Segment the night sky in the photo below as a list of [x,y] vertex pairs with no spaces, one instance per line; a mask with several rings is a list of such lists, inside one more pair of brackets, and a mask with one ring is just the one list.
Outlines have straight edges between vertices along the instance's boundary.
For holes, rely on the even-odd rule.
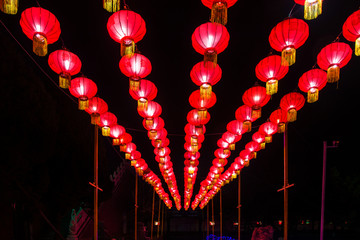
[[[15,179],[29,186],[28,190],[46,202],[46,198],[54,199],[58,196],[64,209],[78,205],[90,192],[87,184],[92,173],[92,128],[88,114],[77,110],[77,105],[54,85],[27,55],[4,28],[0,25],[1,43],[1,100],[3,135],[2,151],[5,161],[1,161],[1,168]],[[319,101],[311,104],[307,103],[298,113],[297,121],[289,124],[289,182],[296,185],[289,190],[290,219],[304,219],[319,220],[320,212],[323,140],[339,140],[339,148],[328,150],[326,215],[329,221],[359,221],[360,180],[358,174],[358,138],[360,132],[357,126],[360,58],[353,55],[348,65],[340,70],[340,82],[327,85],[320,93]],[[210,12],[200,1],[185,1],[173,3],[168,1],[126,0],[128,7],[142,16],[146,23],[147,34],[137,45],[139,51],[151,61],[153,71],[147,78],[157,86],[158,93],[155,99],[162,107],[162,115],[170,142],[171,156],[180,195],[183,196],[184,127],[187,113],[192,109],[188,101],[190,94],[199,88],[191,80],[189,74],[192,66],[201,61],[203,57],[192,48],[191,36],[196,27],[208,21]],[[207,175],[217,147],[216,142],[226,130],[226,124],[235,118],[235,110],[242,105],[242,93],[256,82],[264,86],[255,76],[255,65],[270,53],[280,54],[270,48],[268,37],[271,30],[277,23],[285,19],[293,8],[292,17],[303,18],[303,7],[288,0],[271,1],[240,1],[228,10],[228,30],[231,38],[226,50],[218,55],[218,62],[223,72],[222,79],[213,88],[218,102],[209,111],[212,120],[206,125],[205,139],[200,150],[199,168],[192,200],[199,190],[199,184]],[[41,6],[55,14],[61,25],[61,39],[48,47],[50,53],[64,46],[79,56],[82,62],[82,73],[98,85],[98,95],[108,103],[110,111],[118,117],[118,123],[126,128],[151,169],[162,179],[151,144],[136,109],[136,102],[128,93],[128,79],[119,71],[120,45],[111,39],[105,27],[110,14],[102,8],[100,1],[39,1]],[[282,96],[291,91],[300,91],[297,87],[299,77],[316,64],[316,57],[322,48],[337,38],[354,48],[354,43],[347,41],[341,34],[343,24],[347,17],[359,8],[359,0],[338,1],[329,0],[323,2],[323,14],[314,20],[307,21],[311,33],[305,44],[297,50],[296,64],[291,66],[285,78],[279,81],[279,90],[263,109],[261,118],[253,123],[253,131],[244,135],[229,159],[228,167],[250,139],[252,134],[278,106]],[[270,221],[282,218],[282,194],[276,191],[283,186],[283,135],[275,134],[273,140],[242,172],[242,216],[249,221],[262,219]],[[36,1],[20,1],[19,13],[13,17],[0,13],[0,19],[17,40],[56,83],[57,75],[47,66],[47,57],[41,58],[32,53],[32,42],[22,33],[19,23],[21,11],[29,7],[36,6]],[[100,165],[104,180],[122,160],[105,138],[101,137]],[[236,219],[237,185],[234,181],[223,188],[224,212],[230,218]],[[13,202],[17,195],[13,193],[14,183],[3,177],[8,202]],[[66,177],[54,178],[62,171],[72,177],[70,181]],[[20,176],[34,176],[30,182]]]

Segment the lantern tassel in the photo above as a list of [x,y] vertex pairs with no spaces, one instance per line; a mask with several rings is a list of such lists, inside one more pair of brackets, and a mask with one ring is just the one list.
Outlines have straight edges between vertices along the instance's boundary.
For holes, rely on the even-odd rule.
[[212,51],[208,50],[210,51],[206,51],[204,54],[204,61],[205,63],[210,62],[212,62],[214,66],[217,64],[217,55],[216,51],[210,50]]
[[297,117],[297,110],[293,108],[293,109],[288,110],[287,114],[287,118],[288,122],[292,122],[296,121]]
[[102,128],[102,135],[106,137],[109,137],[110,135],[110,127],[105,126],[103,127]]
[[135,43],[134,41],[129,39],[126,39],[121,42],[121,56],[125,56],[129,57],[133,55],[135,52]]
[[207,117],[207,110],[206,109],[204,110],[200,110],[198,111],[199,117],[201,120],[205,120]]
[[68,73],[61,73],[59,76],[59,86],[64,89],[68,89],[70,87],[71,75]]
[[235,143],[231,143],[229,146],[230,150],[233,151],[235,150]]
[[18,0],[1,0],[0,3],[0,7],[1,11],[7,14],[11,14],[13,15],[17,14],[18,8]]
[[246,120],[246,121],[243,122],[243,126],[247,128],[247,132],[251,132],[251,129],[252,125],[251,121]]
[[97,113],[92,113],[91,116],[91,124],[95,125],[99,124],[100,119],[100,115]]
[[112,142],[114,146],[116,146],[120,145],[120,139],[116,138],[115,139],[114,137]]
[[309,90],[307,94],[307,101],[308,103],[312,103],[317,101],[319,96],[319,90],[317,88],[313,88]]
[[140,83],[139,79],[129,78],[129,86],[132,91],[138,91],[140,87]]
[[[125,152],[126,150],[126,144],[120,144],[120,147],[119,148],[120,152]],[[136,162],[136,161],[135,160],[135,162]]]
[[146,108],[147,110],[148,102],[146,99],[140,99],[136,102],[138,103],[137,107],[138,111],[144,111]]
[[284,49],[283,49],[281,54],[282,60],[281,64],[284,66],[290,66],[294,64],[296,59],[296,49],[292,47],[288,47]]
[[356,56],[360,56],[360,36],[355,42],[355,54]]
[[47,41],[46,37],[38,33],[33,36],[33,51],[36,55],[41,56],[46,56],[48,51],[47,42]]
[[214,1],[211,11],[211,16],[210,21],[224,25],[228,24],[227,23],[227,4],[224,2],[218,2]]
[[78,101],[78,109],[80,110],[84,110],[88,108],[89,106],[89,101],[87,97],[80,97]]
[[312,1],[306,0],[304,6],[304,19],[309,20],[311,20],[317,18],[322,12],[322,0]]
[[267,81],[266,84],[266,94],[268,95],[272,95],[278,92],[278,80],[274,79]]
[[272,141],[272,136],[271,135],[269,136],[265,136],[265,143],[271,143]]
[[327,80],[329,83],[333,83],[338,81],[340,78],[340,67],[336,65],[332,65],[334,66],[329,67],[327,71]]
[[116,12],[120,10],[120,0],[103,0],[103,8],[109,12]]
[[210,99],[212,94],[212,86],[209,84],[204,84],[200,86],[200,98],[206,99]]
[[280,123],[278,124],[278,128],[277,132],[280,133],[284,133],[285,129],[285,124],[284,123]]

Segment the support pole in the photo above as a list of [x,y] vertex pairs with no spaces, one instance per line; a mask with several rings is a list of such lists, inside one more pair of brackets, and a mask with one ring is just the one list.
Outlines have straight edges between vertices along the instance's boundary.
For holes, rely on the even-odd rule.
[[237,205],[238,211],[238,240],[240,240],[241,224],[241,173],[239,173],[238,178],[238,207]]
[[138,202],[138,177],[136,172],[135,175],[135,240],[137,240],[137,218]]
[[220,187],[220,239],[222,239],[222,191]]
[[209,224],[210,226],[209,219],[209,204],[207,204],[207,212],[206,227],[206,237],[210,236],[209,235]]
[[211,202],[212,206],[212,224],[213,222],[212,227],[212,231],[213,239],[211,240],[214,240],[215,239],[214,234],[215,230],[214,232],[215,228],[214,215],[214,208],[213,197],[211,200],[212,204]]
[[160,233],[160,226],[161,222],[160,224],[161,209],[161,200],[159,197],[158,215],[158,219],[157,232],[157,239],[159,239]]
[[325,201],[325,191],[326,173],[326,167],[327,149],[327,143],[325,140],[323,143],[323,164],[322,183],[322,189],[321,208],[321,213],[320,232],[320,240],[323,240],[324,232],[324,219]]
[[162,209],[161,220],[160,224],[161,222],[161,239],[164,239],[163,235],[164,229],[164,219],[165,205],[166,204],[162,203]]
[[151,224],[151,238],[149,239],[153,240],[153,233],[154,219],[154,215],[155,199],[155,189],[153,189],[153,193],[152,204],[152,209]]
[[94,186],[95,184],[94,191],[94,221],[93,219],[94,225],[94,240],[97,240],[98,238],[98,126],[99,125],[95,124],[94,129]]
[[288,125],[287,122],[285,126],[284,137],[284,240],[288,240],[288,184],[289,186],[288,181]]

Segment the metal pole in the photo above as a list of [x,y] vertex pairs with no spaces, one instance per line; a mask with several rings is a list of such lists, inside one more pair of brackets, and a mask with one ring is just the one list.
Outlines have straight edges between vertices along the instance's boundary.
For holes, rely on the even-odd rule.
[[95,184],[94,191],[94,221],[93,219],[94,225],[94,240],[97,240],[98,238],[98,126],[99,125],[95,124],[94,129],[94,186]]
[[212,230],[213,240],[215,239],[214,236],[215,225],[214,222],[215,224],[214,219],[214,207],[213,198],[211,199],[212,205]]
[[151,238],[149,239],[153,240],[153,233],[154,219],[154,215],[155,199],[155,188],[153,191],[152,209],[151,224]]
[[161,222],[161,238],[164,239],[163,235],[164,227],[164,219],[165,205],[166,204],[162,203],[162,209],[161,220],[160,224]]
[[158,214],[158,218],[157,233],[157,239],[159,239],[160,231],[160,226],[161,222],[160,224],[161,209],[161,200],[159,197],[159,201]]
[[320,240],[323,240],[324,230],[324,219],[325,201],[325,190],[326,172],[326,167],[327,149],[327,142],[325,141],[323,141],[323,164],[322,183],[322,190],[321,209],[321,214],[320,233]]
[[284,138],[284,240],[288,240],[288,124],[285,125]]
[[239,173],[238,178],[238,207],[237,205],[238,211],[238,240],[240,240],[241,224],[241,173]]
[[210,236],[209,235],[209,204],[207,204],[207,213],[206,228],[206,237]]
[[220,239],[222,239],[222,191],[220,187]]
[[136,173],[135,174],[135,240],[137,240],[137,218],[138,202],[138,177]]

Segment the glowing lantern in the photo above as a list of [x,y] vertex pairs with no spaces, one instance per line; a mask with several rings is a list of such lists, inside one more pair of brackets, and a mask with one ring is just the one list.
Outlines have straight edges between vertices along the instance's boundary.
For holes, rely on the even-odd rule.
[[244,160],[245,164],[243,165],[247,166],[249,165],[249,161],[254,157],[253,153],[248,150],[249,149],[245,149],[241,151],[239,155],[240,158]]
[[245,145],[245,149],[246,149],[253,153],[253,157],[256,158],[257,154],[257,150],[258,152],[261,148],[259,143],[255,141],[251,141]]
[[185,137],[185,141],[193,145],[196,145],[203,142],[205,138],[204,135],[195,136],[187,135]]
[[[235,143],[239,141],[242,137],[242,135],[235,134],[229,131],[224,132],[226,133],[223,133],[221,140],[222,139],[230,145],[228,146],[230,149],[231,150],[235,150]],[[222,143],[218,141],[218,145]],[[222,148],[226,148],[228,147],[224,147]],[[231,127],[233,127],[232,125]]]
[[215,63],[217,62],[217,55],[226,49],[230,37],[228,32],[225,26],[221,25],[222,24],[208,22],[203,24],[196,28],[192,36],[192,44],[195,51],[203,55],[204,55],[204,61],[207,62],[209,61]]
[[186,142],[184,145],[184,149],[189,152],[195,153],[198,152],[202,145],[200,143],[195,145],[194,145],[190,143]]
[[110,136],[110,127],[115,124],[116,124],[117,120],[117,118],[114,114],[110,112],[107,112],[100,115],[100,121],[99,126],[102,127],[102,135],[105,136]]
[[134,54],[135,50],[135,44],[143,38],[146,32],[145,22],[142,17],[138,14],[132,11],[128,10],[120,10],[111,15],[107,23],[107,29],[111,38],[117,42],[121,43],[121,56],[130,55]]
[[191,125],[199,126],[207,124],[210,120],[210,114],[208,113],[206,114],[206,118],[203,118],[203,116],[199,110],[197,109],[193,109],[188,113],[187,118],[188,123],[193,124]]
[[337,82],[340,78],[340,68],[344,67],[350,60],[352,56],[352,50],[348,44],[340,42],[334,42],[324,47],[320,52],[317,57],[317,63],[320,68],[327,71],[327,81],[330,83]]
[[283,133],[285,130],[287,119],[287,112],[281,109],[276,109],[278,110],[273,111],[270,116],[270,121],[277,125],[278,129],[278,133]]
[[125,159],[129,160],[132,152],[135,151],[136,151],[136,145],[134,143],[130,142],[128,144],[127,142],[125,149],[124,148],[125,155]]
[[116,12],[120,10],[120,2],[122,1],[118,0],[103,0],[103,7],[106,11],[111,12]]
[[147,133],[151,136],[148,138],[153,139],[154,139],[155,135],[156,135],[157,131],[163,128],[165,124],[163,119],[160,117],[155,117],[152,122],[151,124],[151,122],[147,124],[145,119],[143,120],[143,124],[144,128],[148,130],[149,132]]
[[236,0],[202,0],[202,3],[207,7],[211,9],[211,14],[210,21],[213,22],[219,23],[225,25],[227,24],[227,9],[232,6],[238,1]]
[[72,95],[77,98],[78,98],[79,105],[78,106],[80,110],[84,110],[89,107],[89,99],[90,99],[96,95],[97,91],[97,87],[95,83],[91,80],[85,77],[79,77],[72,80],[71,83],[69,90]]
[[204,125],[198,126],[197,126],[189,123],[188,122],[185,126],[184,130],[186,134],[188,134],[192,136],[195,135],[193,136],[198,136],[204,134],[205,134],[206,131],[206,127]]
[[277,131],[277,124],[274,123],[270,121],[267,121],[260,126],[259,131],[261,133],[265,135],[265,143],[269,143],[272,142],[272,135],[276,133]]
[[143,78],[144,78],[150,74],[152,70],[152,66],[150,60],[144,56],[138,53],[134,53],[133,55],[130,55],[122,57],[119,63],[119,67],[121,71],[125,76],[129,77],[129,81],[130,89],[134,91],[138,90],[139,86],[139,80]]
[[151,144],[152,142],[153,147],[157,148],[161,147],[165,147],[169,145],[170,142],[168,138],[164,138],[166,139],[162,139],[161,141],[155,140],[157,139],[152,139]]
[[242,105],[236,110],[235,114],[235,118],[239,121],[243,122],[244,127],[248,130],[246,131],[249,132],[251,131],[252,122],[256,120],[257,118],[257,116],[253,116],[252,112],[252,108],[246,105]]
[[130,94],[133,99],[137,100],[138,104],[137,107],[139,111],[141,111],[147,108],[147,104],[149,100],[153,100],[156,97],[157,93],[157,89],[155,85],[155,84],[150,81],[143,79],[139,81],[139,88],[136,90],[132,90],[130,87],[129,92]]
[[306,22],[300,19],[292,18],[288,18],[281,22],[276,25],[272,30],[269,36],[269,40],[271,47],[277,51],[281,52],[282,60],[282,64],[290,66],[295,63],[296,55],[296,49],[302,46],[306,41],[309,35],[309,28]]
[[227,130],[228,131],[232,133],[237,135],[241,135],[247,131],[246,127],[245,129],[243,123],[243,122],[237,120],[233,120],[228,123],[226,128]]
[[132,141],[132,136],[130,134],[126,133],[123,134],[119,136],[120,150],[121,152],[125,152],[126,148],[126,145]]
[[294,0],[297,4],[305,6],[304,7],[304,19],[309,20],[311,20],[317,18],[322,12],[322,0]]
[[255,72],[258,79],[264,82],[266,82],[266,94],[271,95],[277,93],[278,89],[278,80],[282,79],[288,73],[288,69],[289,67],[285,65],[282,65],[282,61],[280,56],[276,55],[271,55],[261,60],[257,65],[255,69]]
[[228,151],[225,150],[227,149],[217,148],[219,149],[215,150],[214,154],[217,159],[218,157],[218,162],[223,165],[221,167],[225,165],[226,165],[227,161],[225,162],[226,159],[230,156],[230,152]]
[[108,106],[106,102],[102,99],[98,97],[94,97],[90,99],[89,102],[88,108],[85,109],[85,111],[91,115],[91,123],[94,124],[94,125],[99,123],[99,118],[101,114],[107,112],[108,110]]
[[146,109],[138,109],[138,112],[141,117],[145,118],[146,124],[152,124],[154,118],[160,116],[162,111],[161,105],[154,101],[148,101],[148,104]]
[[280,104],[281,109],[282,109],[287,112],[287,120],[290,122],[296,121],[297,117],[297,111],[301,109],[304,105],[305,103],[305,99],[303,95],[299,93],[295,92],[292,92],[287,94],[281,99]]
[[32,7],[23,11],[21,15],[20,24],[23,31],[27,37],[33,40],[33,51],[36,55],[41,56],[47,55],[48,49],[48,44],[52,44],[58,40],[61,32],[60,25],[59,21],[52,13],[45,9],[38,7]]
[[202,118],[206,119],[207,115],[207,109],[208,109],[214,106],[217,100],[216,97],[215,93],[212,92],[210,98],[204,98],[201,96],[201,92],[200,90],[196,90],[190,95],[189,100],[190,105],[194,108],[198,109],[200,114]]
[[298,85],[301,91],[306,92],[307,92],[307,101],[308,103],[312,103],[317,101],[319,96],[319,90],[320,90],[325,87],[325,86],[327,82],[327,73],[320,69],[313,69],[306,72],[300,77]]
[[81,68],[81,62],[78,56],[71,52],[67,50],[58,50],[53,52],[49,55],[48,62],[48,63],[51,69],[58,74],[59,74],[59,86],[64,89],[69,88],[71,79],[71,76],[75,75],[80,72]]
[[254,86],[245,91],[242,98],[244,104],[252,108],[252,116],[253,118],[257,118],[261,117],[261,107],[262,107],[267,104],[270,99],[270,95],[266,95],[266,88],[261,86]]
[[356,56],[360,56],[360,10],[357,10],[357,11],[350,15],[345,22],[343,26],[343,35],[348,41],[355,42],[355,54]]
[[7,14],[11,14],[15,15],[17,13],[18,9],[18,0],[0,0],[0,10],[5,13]]
[[213,166],[218,167],[216,168],[224,167],[228,162],[229,161],[225,158],[221,159],[219,158],[215,158],[212,162]]
[[120,125],[116,124],[113,124],[111,127],[110,132],[110,136],[113,140],[113,145],[120,145],[120,139],[119,141],[120,136],[124,134],[126,132],[125,128]]
[[[157,142],[161,142],[162,140],[167,138],[167,134],[168,134],[166,129],[165,128],[161,128],[163,129],[158,130],[151,140],[155,139]],[[148,134],[149,138],[151,137],[149,135],[151,134]]]
[[198,63],[191,69],[190,76],[192,80],[196,85],[200,86],[200,93],[201,97],[208,98],[212,97],[211,96],[212,90],[212,86],[213,86],[220,80],[222,75],[222,71],[218,64],[214,64],[210,62],[205,62],[203,61]]
[[263,134],[258,131],[256,132],[252,135],[252,140],[260,144],[260,149],[264,149],[265,147],[265,135]]

